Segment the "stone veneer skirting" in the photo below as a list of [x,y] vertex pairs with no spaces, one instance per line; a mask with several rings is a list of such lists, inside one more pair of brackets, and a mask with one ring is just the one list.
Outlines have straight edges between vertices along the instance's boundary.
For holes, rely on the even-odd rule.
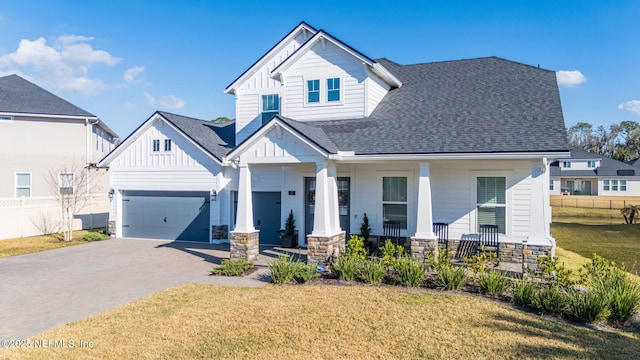
[[254,262],[258,260],[259,250],[259,231],[256,231],[247,233],[239,232],[230,232],[230,259],[244,259],[248,261]]
[[321,264],[324,265],[329,264],[333,258],[337,257],[338,253],[345,248],[346,235],[345,231],[330,237],[320,237],[309,235],[307,237],[307,245],[308,249],[307,258],[307,263],[311,265],[317,265]]
[[430,252],[435,252],[436,259],[438,255],[438,243],[437,239],[427,239],[411,238],[411,255],[416,258],[420,259],[424,259],[426,254]]
[[[527,269],[536,270],[538,269],[537,258],[543,256],[551,256],[552,252],[552,247],[543,245],[534,245],[518,243],[500,243],[500,251],[498,255],[500,262],[518,263],[523,265],[523,272]],[[448,246],[451,252],[451,256],[456,256],[460,247],[461,240],[449,239]],[[444,244],[440,244],[440,248],[444,248]]]

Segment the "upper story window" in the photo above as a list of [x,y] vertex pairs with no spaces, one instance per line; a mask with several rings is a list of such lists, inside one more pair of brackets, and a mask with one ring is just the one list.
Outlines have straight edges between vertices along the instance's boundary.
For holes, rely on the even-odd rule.
[[160,150],[160,140],[158,139],[153,139],[152,144],[152,151],[155,152],[159,152]]
[[340,101],[340,78],[330,78],[328,79],[327,80],[327,101]]
[[310,103],[316,103],[320,102],[320,80],[316,79],[314,80],[308,80],[307,83],[307,102]]
[[262,95],[262,124],[264,124],[270,120],[275,115],[279,114],[280,110],[279,94],[269,94],[267,95]]
[[16,197],[31,197],[31,173],[16,173]]
[[590,168],[596,168],[596,161],[594,160],[590,160],[588,161],[587,162],[587,167]]
[[59,185],[59,190],[61,195],[70,195],[74,193],[75,183],[75,174],[73,173],[59,173],[58,183]]
[[565,168],[571,168],[571,161],[563,161],[562,163],[562,167]]
[[171,151],[171,139],[165,139],[164,142],[164,151],[168,152]]

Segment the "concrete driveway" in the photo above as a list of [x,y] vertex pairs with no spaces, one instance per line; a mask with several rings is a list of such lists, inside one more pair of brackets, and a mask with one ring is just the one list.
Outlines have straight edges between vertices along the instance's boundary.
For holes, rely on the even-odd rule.
[[105,241],[0,259],[0,339],[22,339],[129,302],[133,300],[176,285],[186,283],[195,283],[242,286],[260,286],[270,281],[265,267],[247,277],[222,277],[209,275],[213,265],[228,257],[228,245],[216,245],[131,239],[111,239]]

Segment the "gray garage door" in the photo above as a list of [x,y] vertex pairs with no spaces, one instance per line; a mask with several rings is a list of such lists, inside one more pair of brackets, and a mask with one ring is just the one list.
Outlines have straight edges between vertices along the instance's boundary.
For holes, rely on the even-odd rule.
[[139,191],[128,191],[123,194],[123,237],[192,241],[209,242],[209,229],[210,205],[208,192],[161,192]]

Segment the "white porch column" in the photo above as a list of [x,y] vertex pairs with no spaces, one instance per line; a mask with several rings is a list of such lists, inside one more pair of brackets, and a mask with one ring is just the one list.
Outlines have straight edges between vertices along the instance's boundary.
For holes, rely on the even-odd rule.
[[416,225],[417,223],[415,238],[424,239],[435,239],[436,237],[433,232],[432,201],[430,179],[430,168],[429,163],[423,162],[419,164],[419,180],[418,195],[417,218]]
[[327,163],[325,161],[317,163],[316,180],[314,222],[313,230],[311,236],[324,237],[333,235],[331,207],[332,203],[330,199],[330,189]]
[[327,165],[328,186],[329,203],[330,225],[331,233],[336,234],[342,231],[340,227],[339,214],[339,202],[338,198],[337,177],[337,168],[335,163],[329,162]]
[[251,175],[249,167],[247,164],[239,164],[239,179],[238,200],[236,222],[234,230],[236,232],[248,233],[256,231],[253,224],[252,190],[251,181]]
[[533,161],[531,169],[531,196],[530,215],[529,244],[536,244],[552,246],[553,240],[550,234],[549,214],[550,210],[549,203],[549,194],[548,167],[545,158],[541,161]]

